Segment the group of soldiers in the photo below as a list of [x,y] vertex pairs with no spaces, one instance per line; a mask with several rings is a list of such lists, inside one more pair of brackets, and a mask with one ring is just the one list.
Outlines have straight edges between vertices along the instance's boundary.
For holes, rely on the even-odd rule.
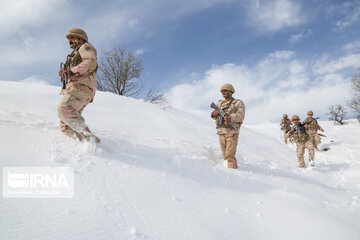
[[[83,141],[90,141],[98,143],[101,140],[93,134],[90,130],[81,114],[84,109],[89,103],[93,101],[95,95],[97,78],[96,73],[98,67],[97,62],[97,52],[93,45],[88,42],[88,37],[85,31],[79,28],[71,28],[66,35],[72,52],[67,57],[64,67],[59,70],[59,75],[63,83],[63,88],[61,92],[64,95],[58,107],[58,114],[60,121],[60,129],[66,136]],[[242,100],[231,97],[235,91],[234,87],[230,84],[224,84],[220,90],[225,100],[219,101],[217,105],[222,113],[225,110],[227,114],[222,122],[219,121],[220,113],[216,110],[212,113],[212,117],[216,120],[221,149],[225,160],[227,160],[229,168],[237,168],[237,162],[235,155],[238,141],[239,131],[245,116],[245,106]],[[229,128],[229,122],[233,124]]]
[[[63,88],[61,92],[64,95],[58,107],[58,114],[60,121],[60,128],[63,133],[69,137],[83,141],[90,141],[98,143],[101,140],[93,134],[85,123],[84,119],[81,115],[83,110],[89,103],[93,101],[95,95],[97,78],[96,72],[98,67],[97,60],[97,52],[93,45],[88,42],[88,37],[85,31],[79,28],[72,28],[66,35],[72,52],[68,55],[64,66],[59,71],[59,75],[63,83]],[[224,99],[213,105],[214,111],[210,114],[216,123],[217,132],[224,160],[226,160],[228,168],[236,169],[238,167],[235,155],[237,148],[240,128],[245,118],[245,106],[242,100],[233,98],[235,90],[231,84],[227,83],[222,85],[220,91]],[[281,122],[281,129],[284,133],[284,140],[286,144],[289,137],[291,141],[296,142],[298,159],[300,167],[305,167],[304,154],[305,149],[308,149],[310,165],[314,165],[314,158],[315,150],[320,142],[320,138],[316,130],[324,131],[319,125],[316,119],[312,118],[314,112],[308,111],[308,118],[304,120],[306,130],[300,131],[295,128],[301,119],[296,115],[292,116],[291,122],[285,113]]]
[[305,148],[308,150],[309,160],[309,166],[315,166],[314,157],[315,153],[315,149],[318,150],[318,145],[322,142],[317,130],[324,132],[324,129],[318,124],[317,119],[313,118],[313,111],[307,111],[307,118],[301,123],[298,115],[292,115],[291,122],[286,113],[280,121],[280,125],[282,132],[283,130],[284,141],[287,145],[287,140],[290,139],[290,141],[296,143],[296,150],[300,168],[305,168],[306,166],[304,159]]
[[[220,91],[224,99],[219,101],[215,106],[210,106],[215,109],[211,114],[211,116],[215,121],[220,144],[224,159],[227,163],[228,168],[236,168],[238,167],[235,155],[239,136],[239,131],[245,117],[245,106],[243,100],[232,98],[235,91],[234,87],[228,83],[221,86]],[[316,118],[313,118],[313,111],[307,111],[307,117],[302,123],[298,115],[293,115],[290,121],[287,114],[284,114],[280,124],[284,137],[284,141],[287,145],[288,138],[292,142],[296,142],[296,150],[300,169],[306,167],[304,159],[305,148],[308,150],[309,160],[309,166],[315,166],[314,157],[315,153],[315,149],[318,150],[318,146],[321,142],[318,130],[324,132],[324,130],[319,124]]]

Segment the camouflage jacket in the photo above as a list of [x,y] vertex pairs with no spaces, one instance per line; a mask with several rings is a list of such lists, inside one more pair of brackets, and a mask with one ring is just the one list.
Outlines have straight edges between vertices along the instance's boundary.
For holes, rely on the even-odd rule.
[[292,127],[290,131],[286,134],[287,138],[289,138],[291,142],[301,143],[305,143],[306,142],[310,139],[308,133],[305,131],[299,133]]
[[93,96],[95,95],[97,78],[96,74],[97,68],[97,52],[95,48],[89,43],[85,43],[77,48],[73,50],[71,54],[68,55],[65,65],[67,69],[70,69],[73,74],[70,78],[65,91],[69,89],[73,86],[85,86],[89,88],[89,93]]
[[281,130],[289,130],[292,124],[292,123],[289,118],[283,119],[285,118],[281,119],[280,126],[281,126]]
[[312,121],[307,125],[309,125],[309,129],[308,127],[307,132],[312,134],[317,132],[319,130],[323,131],[323,130],[319,124],[318,123],[316,119],[309,117],[305,119],[304,122],[307,122]]
[[237,129],[233,129],[230,125],[225,123],[225,122],[221,125],[219,125],[220,120],[221,116],[216,117],[212,116],[211,116],[216,122],[217,134],[221,135],[224,134],[239,134],[239,130],[244,120],[245,116],[245,106],[242,100],[233,98],[233,99],[228,102],[225,100],[219,100],[217,104],[218,107],[224,110],[224,112],[231,116],[230,117]]

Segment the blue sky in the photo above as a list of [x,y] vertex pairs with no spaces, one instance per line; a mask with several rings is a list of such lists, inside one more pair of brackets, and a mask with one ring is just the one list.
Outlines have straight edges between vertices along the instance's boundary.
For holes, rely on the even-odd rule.
[[247,118],[250,123],[266,120],[275,121],[285,112],[290,115],[303,113],[311,109],[324,118],[329,105],[348,102],[350,76],[360,64],[360,1],[298,0],[243,0],[239,1],[225,0],[172,1],[160,0],[118,1],[22,0],[0,0],[0,80],[20,81],[27,79],[41,78],[54,85],[59,85],[59,80],[57,75],[59,64],[71,50],[64,36],[70,27],[80,27],[87,31],[90,41],[99,51],[117,46],[127,46],[143,60],[144,70],[142,79],[147,86],[158,86],[166,95],[171,105],[180,109],[206,110],[210,102],[220,99],[219,88],[223,82],[231,82],[237,90],[235,96],[244,100],[247,107]]

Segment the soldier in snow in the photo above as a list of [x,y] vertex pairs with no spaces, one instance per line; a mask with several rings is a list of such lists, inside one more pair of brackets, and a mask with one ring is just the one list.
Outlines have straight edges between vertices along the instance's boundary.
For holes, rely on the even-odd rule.
[[283,114],[283,117],[280,122],[280,126],[283,133],[284,139],[284,141],[287,145],[287,141],[286,134],[291,128],[292,123],[291,123],[290,119],[289,119],[287,114]]
[[321,141],[320,137],[317,132],[319,130],[323,132],[324,132],[324,129],[320,126],[315,118],[313,118],[313,110],[312,112],[311,110],[307,112],[308,117],[303,121],[305,122],[309,122],[309,127],[307,130],[307,132],[311,138],[311,142],[312,141],[315,148],[315,149],[319,149],[317,147],[321,142]]
[[314,146],[309,135],[306,130],[306,129],[310,126],[301,124],[299,116],[293,114],[292,119],[291,119],[294,125],[291,129],[286,135],[287,139],[289,137],[291,142],[296,142],[296,150],[300,168],[305,168],[306,166],[305,167],[304,157],[305,149],[308,149],[309,161],[310,166],[315,166],[314,159],[315,152],[314,147]]
[[[222,84],[220,91],[225,100],[218,101],[217,106],[218,110],[214,110],[211,115],[211,116],[216,122],[217,133],[219,137],[220,144],[223,155],[224,160],[227,160],[228,168],[237,169],[237,161],[235,157],[239,135],[239,131],[244,119],[245,115],[245,106],[242,100],[233,98],[232,96],[235,92],[234,87],[230,84]],[[222,117],[220,112],[225,113]]]
[[96,74],[97,68],[97,52],[93,45],[89,44],[87,34],[81,28],[71,28],[66,36],[73,51],[67,57],[65,68],[59,71],[59,75],[63,81],[67,79],[66,87],[62,89],[61,94],[64,95],[57,108],[60,121],[60,128],[64,134],[72,138],[76,139],[99,142],[101,141],[93,134],[85,123],[85,121],[81,114],[83,110],[88,103],[92,102],[95,95],[97,78]]

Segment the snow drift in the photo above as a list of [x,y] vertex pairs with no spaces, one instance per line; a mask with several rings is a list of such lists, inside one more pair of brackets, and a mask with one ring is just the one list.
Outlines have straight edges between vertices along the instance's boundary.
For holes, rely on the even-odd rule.
[[337,239],[358,240],[360,236],[360,131],[359,124],[352,120],[346,126],[335,126],[325,121],[319,121],[328,137],[323,139],[322,147],[331,147],[327,152],[316,152],[315,160],[316,168],[298,169],[294,145],[288,146],[282,143],[278,124],[266,122],[258,125],[246,125],[241,128],[237,156],[239,163],[239,170],[226,169],[223,164],[213,121],[171,108],[166,109],[134,99],[98,91],[94,102],[85,109],[84,116],[91,130],[103,140],[97,147],[66,138],[59,130],[56,107],[60,100],[59,87],[38,84],[0,81],[0,167],[31,166],[70,166],[75,168],[75,197],[68,199],[26,199],[0,198],[0,239],[180,239],[227,239]]

